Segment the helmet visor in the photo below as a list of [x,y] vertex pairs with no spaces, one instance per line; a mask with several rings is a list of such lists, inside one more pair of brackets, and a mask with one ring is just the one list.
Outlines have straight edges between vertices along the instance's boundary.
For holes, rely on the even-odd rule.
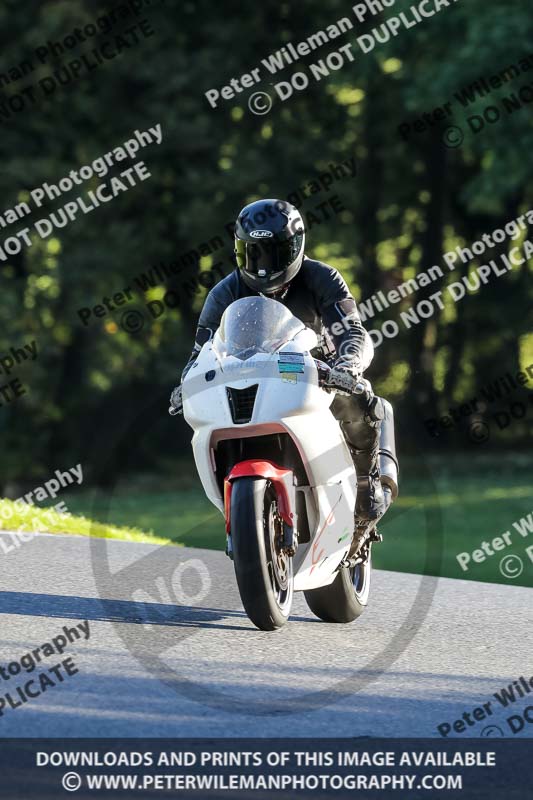
[[235,242],[235,249],[237,266],[251,277],[261,280],[269,281],[283,274],[297,258],[301,251],[303,240],[303,233],[297,233],[284,241],[272,241],[264,240],[256,242],[245,241],[237,238]]

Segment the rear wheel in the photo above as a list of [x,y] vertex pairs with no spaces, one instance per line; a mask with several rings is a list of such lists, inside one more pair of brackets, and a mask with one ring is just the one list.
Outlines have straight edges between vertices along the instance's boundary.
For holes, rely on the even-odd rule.
[[307,605],[314,614],[326,622],[343,623],[351,622],[360,616],[367,605],[370,587],[371,569],[371,557],[369,553],[367,561],[352,568],[342,568],[338,573],[334,581],[329,585],[304,592]]
[[293,568],[292,559],[281,551],[283,525],[279,512],[276,492],[271,482],[265,479],[243,477],[233,481],[231,496],[231,530],[234,566],[240,595],[246,612],[252,622],[261,630],[274,630],[285,624],[290,613],[293,596]]

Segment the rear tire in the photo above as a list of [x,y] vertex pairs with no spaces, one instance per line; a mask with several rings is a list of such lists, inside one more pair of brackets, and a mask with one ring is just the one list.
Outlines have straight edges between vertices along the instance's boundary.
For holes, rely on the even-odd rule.
[[304,591],[305,599],[309,608],[314,614],[325,622],[342,623],[352,622],[362,614],[367,604],[370,587],[371,569],[371,556],[366,562],[351,569],[345,567],[339,571],[334,581],[329,585],[312,590]]
[[231,496],[231,530],[234,567],[241,599],[248,617],[259,629],[267,631],[278,629],[286,623],[291,610],[293,595],[293,569],[292,558],[282,554],[277,546],[283,529],[279,518],[276,492],[271,481],[244,476],[233,481]]

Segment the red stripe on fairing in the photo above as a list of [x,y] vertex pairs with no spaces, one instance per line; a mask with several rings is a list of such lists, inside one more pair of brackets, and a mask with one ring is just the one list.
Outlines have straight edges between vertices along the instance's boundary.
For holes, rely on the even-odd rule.
[[269,461],[254,459],[249,459],[236,464],[229,473],[224,482],[224,502],[226,526],[226,533],[230,533],[231,497],[232,481],[237,478],[244,477],[259,477],[271,480],[275,487],[277,495],[279,511],[283,520],[290,526],[294,526],[294,514],[291,509],[289,496],[283,479],[292,474],[291,470],[280,467]]
[[335,522],[334,512],[341,499],[341,496],[335,504],[335,505],[331,510],[325,520],[324,524],[315,539],[312,546],[311,557],[312,565],[309,574],[311,575],[319,562],[322,558],[325,552],[323,548],[319,553],[315,552],[319,542],[327,526],[334,524]]

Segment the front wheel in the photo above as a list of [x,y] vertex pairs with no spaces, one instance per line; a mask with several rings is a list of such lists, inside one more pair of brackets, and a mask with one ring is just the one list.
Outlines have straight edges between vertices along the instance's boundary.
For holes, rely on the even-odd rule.
[[248,617],[260,630],[275,630],[285,624],[290,613],[293,596],[293,569],[292,558],[281,552],[283,525],[279,512],[276,492],[271,481],[244,476],[233,481],[231,496],[231,530],[234,566],[241,599]]
[[362,614],[367,604],[370,589],[371,567],[371,555],[363,564],[359,564],[352,568],[347,567],[340,569],[334,581],[329,585],[304,592],[306,602],[311,611],[321,619],[327,622],[342,623],[352,622]]

